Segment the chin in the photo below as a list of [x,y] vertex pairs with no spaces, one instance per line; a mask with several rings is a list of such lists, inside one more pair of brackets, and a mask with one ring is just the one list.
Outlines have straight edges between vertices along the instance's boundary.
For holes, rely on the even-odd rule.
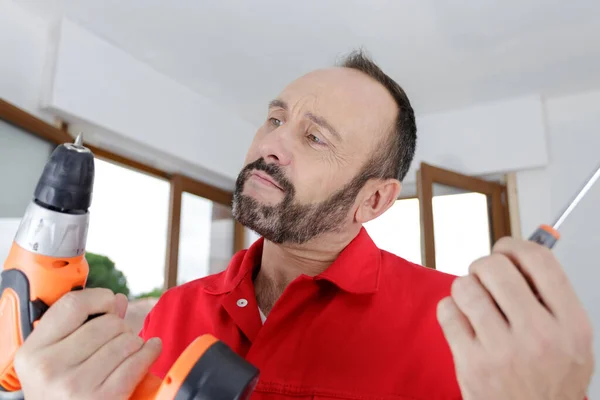
[[244,190],[241,195],[246,198],[252,199],[257,205],[264,206],[276,206],[280,204],[283,200],[282,196],[277,196],[272,193],[266,193],[252,189],[248,190]]

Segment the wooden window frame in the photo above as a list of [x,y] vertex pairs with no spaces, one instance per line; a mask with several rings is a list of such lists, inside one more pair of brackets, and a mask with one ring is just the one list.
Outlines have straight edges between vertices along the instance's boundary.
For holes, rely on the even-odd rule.
[[[179,174],[174,174],[171,180],[169,208],[168,235],[168,239],[165,274],[165,288],[177,286],[179,248],[181,227],[181,210],[183,193],[186,192],[209,200],[222,205],[230,207],[232,203],[233,194],[231,193],[208,185]],[[235,220],[234,222],[234,239],[232,244],[234,253],[245,248],[245,228]]]
[[494,243],[502,237],[511,235],[511,220],[509,207],[507,186],[499,183],[487,181],[436,167],[422,161],[417,172],[417,191],[420,204],[421,230],[421,244],[423,265],[430,268],[436,269],[433,209],[433,184],[435,183],[470,191],[485,194],[488,198],[488,206],[490,210],[491,242]]
[[[170,187],[169,216],[167,238],[167,247],[164,277],[164,288],[168,289],[176,285],[180,227],[182,192],[188,192],[226,206],[231,206],[233,194],[181,174],[174,174],[166,171],[132,159],[100,147],[91,145],[86,143],[86,147],[90,149],[96,157],[169,181]],[[33,135],[57,145],[72,141],[73,137],[68,133],[69,125],[64,121],[56,119],[56,127],[1,98],[0,99],[0,119]],[[235,224],[233,246],[234,253],[245,248],[245,228],[236,221]]]

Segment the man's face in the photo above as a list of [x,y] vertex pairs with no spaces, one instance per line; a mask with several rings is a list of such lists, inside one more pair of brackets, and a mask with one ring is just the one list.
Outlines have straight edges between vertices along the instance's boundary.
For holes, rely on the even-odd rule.
[[379,144],[390,134],[397,112],[395,101],[384,87],[359,71],[342,68],[314,71],[293,82],[270,104],[265,122],[258,130],[248,152],[244,168],[238,177],[234,194],[233,214],[239,222],[275,243],[303,243],[323,233],[340,231],[352,221],[355,207],[360,201],[358,196],[365,182],[363,170]]

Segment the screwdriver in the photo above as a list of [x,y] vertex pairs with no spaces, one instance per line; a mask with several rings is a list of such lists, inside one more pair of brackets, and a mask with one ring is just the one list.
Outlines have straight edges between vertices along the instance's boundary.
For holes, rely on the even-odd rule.
[[600,165],[595,172],[571,202],[552,226],[544,224],[539,226],[529,239],[529,240],[537,243],[550,249],[553,248],[556,243],[560,238],[560,235],[558,231],[559,228],[594,184],[600,177]]

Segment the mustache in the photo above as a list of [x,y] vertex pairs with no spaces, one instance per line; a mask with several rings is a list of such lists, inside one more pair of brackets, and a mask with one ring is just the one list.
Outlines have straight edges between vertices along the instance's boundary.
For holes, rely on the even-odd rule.
[[251,172],[255,170],[261,171],[270,176],[275,182],[279,186],[287,193],[294,191],[294,187],[290,181],[288,180],[283,171],[277,164],[268,164],[262,157],[245,166],[238,180],[238,185],[242,185],[249,177]]

